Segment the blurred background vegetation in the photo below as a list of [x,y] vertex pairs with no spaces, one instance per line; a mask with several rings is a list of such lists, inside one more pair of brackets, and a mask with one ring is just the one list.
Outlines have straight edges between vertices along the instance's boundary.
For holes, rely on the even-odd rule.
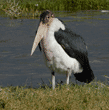
[[25,16],[29,15],[32,16],[36,16],[36,17],[40,15],[41,11],[48,9],[48,10],[55,11],[71,11],[72,13],[72,11],[76,12],[74,11],[87,10],[109,10],[109,0],[27,0],[29,1],[25,0],[0,0],[0,9],[1,9],[6,12],[7,15],[16,17],[21,16]]

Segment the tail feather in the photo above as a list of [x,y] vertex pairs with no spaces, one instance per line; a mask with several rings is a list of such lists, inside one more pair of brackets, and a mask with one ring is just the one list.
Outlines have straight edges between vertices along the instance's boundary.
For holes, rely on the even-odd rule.
[[84,70],[80,73],[77,73],[73,75],[77,78],[75,79],[81,82],[89,83],[94,79],[94,75],[92,70],[90,69],[82,69]]
[[74,75],[78,81],[82,82],[89,83],[94,79],[94,75],[89,63],[88,56],[85,52],[84,54],[82,53],[77,52],[79,53],[76,55],[76,58],[80,64],[83,69],[84,70],[80,73],[75,73]]
[[74,75],[78,81],[82,82],[89,83],[94,79],[94,75],[92,70],[89,64],[88,58],[86,56],[84,59],[84,62],[82,62],[79,60],[81,65],[83,69],[84,70],[80,73],[75,73]]

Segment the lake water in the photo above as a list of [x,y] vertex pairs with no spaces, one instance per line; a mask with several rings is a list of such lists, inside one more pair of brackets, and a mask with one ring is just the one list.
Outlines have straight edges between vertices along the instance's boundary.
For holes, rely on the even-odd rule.
[[[41,83],[44,81],[45,84],[49,84],[49,81],[51,81],[51,74],[49,70],[45,65],[43,59],[42,53],[39,50],[39,48],[37,48],[33,55],[34,56],[30,56],[32,46],[34,39],[35,33],[39,20],[40,19],[11,19],[7,17],[0,16],[0,85],[4,87],[8,85],[19,86],[24,85],[36,87]],[[64,21],[72,30],[73,31],[80,35],[84,38],[86,43],[88,47],[88,51],[90,64],[95,75],[95,79],[97,80],[104,81],[109,81],[109,13],[105,13],[97,12],[91,11],[93,12],[81,12],[69,14],[64,17],[60,15],[60,16],[57,15],[60,19]],[[65,82],[67,76],[63,75],[56,74],[56,81],[58,82],[62,81]],[[71,82],[75,83],[75,80],[73,74],[70,80]]]

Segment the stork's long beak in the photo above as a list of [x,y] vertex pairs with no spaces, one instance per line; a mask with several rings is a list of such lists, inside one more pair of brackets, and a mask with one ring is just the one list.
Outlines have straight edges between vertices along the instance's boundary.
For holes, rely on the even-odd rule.
[[47,25],[46,24],[42,24],[42,22],[40,22],[40,24],[38,28],[38,30],[35,37],[32,48],[31,52],[31,56],[33,54],[36,48],[43,37],[47,35]]

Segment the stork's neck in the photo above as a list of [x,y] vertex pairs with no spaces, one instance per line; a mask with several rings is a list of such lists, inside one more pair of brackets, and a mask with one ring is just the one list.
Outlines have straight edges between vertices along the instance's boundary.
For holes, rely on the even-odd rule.
[[65,26],[64,25],[58,18],[54,18],[49,27],[49,30],[54,32],[58,31],[61,27],[62,30],[65,30]]
[[46,48],[50,48],[51,45],[52,47],[53,43],[54,45],[56,41],[54,36],[54,32],[58,31],[61,27],[62,30],[65,30],[65,26],[64,25],[61,21],[56,18],[52,18],[54,19],[52,21],[48,27],[47,31],[46,36],[44,36],[41,42],[41,44],[44,50]]

